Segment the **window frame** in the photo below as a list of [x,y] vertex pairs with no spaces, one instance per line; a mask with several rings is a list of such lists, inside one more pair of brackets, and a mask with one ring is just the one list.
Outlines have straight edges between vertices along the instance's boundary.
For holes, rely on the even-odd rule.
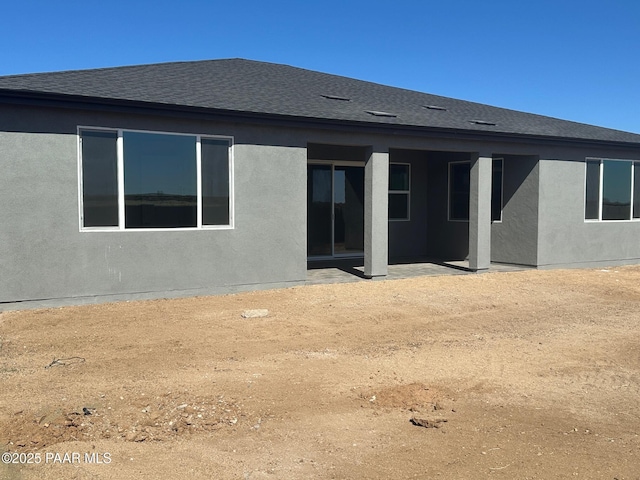
[[406,222],[411,221],[411,164],[403,162],[389,162],[389,168],[392,165],[400,165],[408,167],[408,190],[392,190],[389,186],[388,191],[388,195],[406,195],[407,207],[407,218],[392,218],[388,215],[388,222]]
[[[640,194],[640,190],[635,184],[635,179],[636,169],[640,169],[640,160],[630,159],[619,159],[599,157],[586,157],[584,162],[584,184],[583,207],[583,218],[585,223],[603,223],[601,222],[611,223],[640,222],[640,217],[635,217],[636,213],[640,215],[640,212],[634,212],[634,192],[637,188]],[[630,218],[626,219],[603,219],[604,201],[604,161],[609,161],[622,162],[630,164]],[[590,219],[586,218],[587,214],[587,170],[589,162],[597,162],[599,166],[598,191],[598,219],[594,218]]]
[[[179,231],[230,230],[235,228],[234,181],[234,154],[235,146],[234,137],[229,135],[200,134],[151,130],[78,125],[77,130],[78,209],[79,228],[81,232],[151,232],[164,231],[168,232]],[[124,132],[141,133],[174,136],[182,136],[195,137],[196,145],[196,176],[197,220],[195,227],[183,227],[125,228],[124,142],[123,138]],[[83,131],[116,133],[117,168],[118,210],[118,226],[84,227],[84,218],[82,136]],[[229,204],[229,223],[224,225],[202,225],[203,211],[202,164],[201,147],[202,139],[224,140],[229,142],[228,170]]]

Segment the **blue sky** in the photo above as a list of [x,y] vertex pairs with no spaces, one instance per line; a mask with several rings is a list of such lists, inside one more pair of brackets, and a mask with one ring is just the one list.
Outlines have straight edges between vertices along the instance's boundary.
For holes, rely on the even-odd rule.
[[286,64],[426,92],[640,133],[640,3],[636,0],[522,0],[455,0],[335,1],[238,0],[230,1],[179,0],[130,1],[25,0],[4,3],[0,36],[0,75],[116,66],[160,62],[238,57]]

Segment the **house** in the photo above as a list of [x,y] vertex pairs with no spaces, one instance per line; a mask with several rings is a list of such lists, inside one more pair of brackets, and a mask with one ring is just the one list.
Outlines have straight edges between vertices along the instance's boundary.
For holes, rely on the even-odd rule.
[[389,263],[413,258],[466,259],[470,270],[483,271],[494,261],[545,268],[640,263],[640,135],[407,90],[282,65],[237,59],[147,65],[0,77],[0,303],[50,300],[65,302],[205,294],[259,286],[293,285],[305,281],[308,261],[362,256],[366,277],[385,277]]

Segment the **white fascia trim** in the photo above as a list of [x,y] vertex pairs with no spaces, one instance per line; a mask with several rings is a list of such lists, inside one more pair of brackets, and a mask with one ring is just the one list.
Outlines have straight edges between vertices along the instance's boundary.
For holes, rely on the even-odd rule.
[[[234,184],[235,178],[234,174],[235,170],[235,144],[234,137],[231,136],[227,137],[206,137],[209,138],[225,138],[230,141],[229,156],[229,226],[221,226],[219,229],[223,229],[225,227],[228,229],[235,229],[235,188]],[[205,229],[211,229],[215,226],[206,226]]]
[[80,132],[80,126],[77,129],[77,164],[78,186],[78,223],[80,231],[83,231],[83,214],[84,210],[83,203],[83,186],[82,163],[82,144]]
[[123,134],[123,130],[118,130],[117,143],[117,168],[118,190],[118,231],[125,231],[125,216],[124,171],[124,155]]
[[202,227],[202,181],[201,168],[202,164],[201,159],[201,146],[202,144],[200,136],[196,136],[196,170],[197,174],[196,177],[197,211],[196,228],[201,229]]

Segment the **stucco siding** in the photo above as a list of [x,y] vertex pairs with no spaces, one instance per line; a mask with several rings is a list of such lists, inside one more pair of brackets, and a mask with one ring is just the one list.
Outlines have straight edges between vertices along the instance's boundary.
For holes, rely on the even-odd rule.
[[[539,266],[579,266],[634,263],[640,262],[640,221],[621,221],[588,222],[584,218],[585,178],[585,161],[540,160],[540,176],[539,251],[538,262]],[[615,157],[609,154],[611,159],[621,156],[614,153]]]
[[[584,222],[585,157],[640,159],[640,149],[632,146],[573,145],[557,142],[506,138],[441,136],[436,132],[402,132],[345,128],[290,122],[282,124],[247,118],[222,120],[199,115],[106,109],[37,107],[3,104],[0,110],[0,196],[0,302],[118,296],[136,298],[217,293],[245,286],[290,285],[305,282],[307,261],[307,145],[328,145],[327,151],[346,148],[364,152],[376,146],[378,153],[389,151],[389,162],[411,163],[411,221],[388,223],[388,251],[391,258],[429,257],[459,261],[469,257],[469,222],[448,220],[448,163],[470,160],[475,151],[504,160],[504,205],[502,222],[491,225],[491,261],[541,266],[584,265],[640,262],[640,222]],[[81,231],[79,212],[78,153],[78,125],[233,137],[234,228],[215,230],[115,231]],[[387,186],[378,184],[376,202],[386,203]],[[386,231],[375,239],[381,251],[385,251]]]
[[[25,132],[13,131],[23,120],[21,116],[33,116],[33,110],[25,109],[0,118],[0,161],[4,169],[0,181],[3,203],[0,216],[0,302],[73,297],[181,291],[208,291],[222,286],[304,281],[306,274],[306,148],[294,145],[274,132],[198,121],[174,121],[169,119],[82,113],[60,110],[40,111],[38,118]],[[171,132],[203,133],[234,136],[234,172],[235,228],[226,230],[154,231],[79,231],[77,125],[109,126]],[[260,145],[260,137],[266,134],[271,138],[271,145]]]
[[503,206],[501,222],[493,222],[491,233],[491,261],[534,266],[538,263],[537,255],[539,186],[539,176],[537,158],[529,156],[496,155],[503,159]]

